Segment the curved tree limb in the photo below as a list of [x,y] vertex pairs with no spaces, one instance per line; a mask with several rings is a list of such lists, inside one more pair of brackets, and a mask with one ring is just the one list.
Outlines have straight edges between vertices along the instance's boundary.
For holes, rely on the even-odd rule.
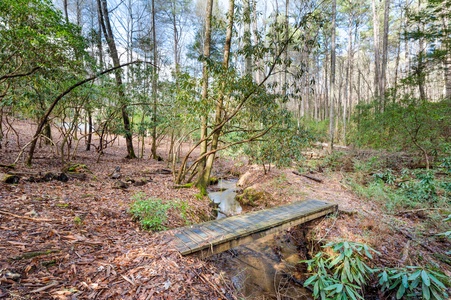
[[41,118],[39,122],[38,126],[31,142],[31,143],[26,163],[27,165],[31,165],[36,145],[37,138],[42,130],[54,108],[62,98],[68,94],[73,90],[78,87],[86,83],[94,80],[102,75],[106,74],[126,66],[143,62],[138,60],[139,61],[135,61],[119,65],[103,71],[83,80],[80,81],[74,84],[64,91],[57,96]]

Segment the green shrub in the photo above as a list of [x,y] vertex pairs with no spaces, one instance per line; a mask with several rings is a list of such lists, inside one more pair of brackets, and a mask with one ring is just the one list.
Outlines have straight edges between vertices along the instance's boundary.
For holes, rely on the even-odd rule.
[[363,260],[372,258],[371,252],[377,252],[365,244],[343,241],[345,242],[331,243],[324,246],[324,248],[329,248],[330,251],[317,253],[313,259],[301,261],[308,264],[308,270],[313,274],[305,281],[304,286],[313,286],[313,297],[316,299],[332,299],[336,300],[341,299],[364,299],[361,295],[361,291],[370,275],[375,271],[366,264]]
[[376,173],[372,176],[378,180],[382,180],[385,183],[389,185],[393,185],[395,183],[396,177],[391,169],[388,169],[384,171],[386,172]]
[[[451,229],[447,231],[442,233],[438,234],[438,236],[443,236],[447,238],[450,238],[451,240]],[[451,214],[449,215],[447,215],[449,216],[442,221],[446,222],[451,222]],[[451,250],[450,250],[446,252],[447,255],[451,255]]]
[[421,171],[415,173],[416,180],[411,181],[401,186],[401,188],[406,196],[410,200],[422,202],[425,201],[436,201],[437,199],[436,189],[437,183],[434,177],[434,173],[431,171],[427,171],[425,172]]
[[133,202],[131,203],[129,212],[132,214],[134,220],[139,221],[143,229],[155,231],[159,231],[167,229],[165,225],[168,213],[170,209],[176,209],[176,213],[178,213],[180,218],[187,224],[188,203],[182,201],[166,202],[157,198],[150,198],[144,199],[144,193],[138,193],[132,197]]
[[[343,241],[345,242],[330,243],[322,247],[327,249],[316,254],[311,260],[301,261],[308,264],[308,270],[312,275],[305,281],[304,286],[313,286],[313,298],[322,300],[363,299],[362,293],[369,277],[378,273],[378,285],[388,298],[393,295],[396,299],[432,299],[436,300],[447,299],[446,286],[448,282],[447,276],[440,272],[426,268],[415,266],[410,266],[403,268],[395,268],[373,269],[366,264],[365,260],[372,259],[372,253],[380,253],[365,244]],[[450,215],[447,219],[451,219]]]
[[444,283],[448,279],[444,274],[425,268],[414,266],[409,266],[405,268],[385,268],[378,276],[379,280],[379,284],[384,292],[395,295],[396,299],[406,298],[409,299],[417,299],[420,297],[427,300],[432,299],[438,300],[447,299],[446,287]]

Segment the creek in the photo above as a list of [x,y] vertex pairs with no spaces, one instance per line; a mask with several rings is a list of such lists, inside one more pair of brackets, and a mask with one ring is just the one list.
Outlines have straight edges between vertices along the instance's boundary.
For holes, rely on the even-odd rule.
[[[232,282],[235,289],[247,299],[313,299],[311,292],[302,287],[301,281],[297,279],[300,273],[299,268],[299,261],[302,259],[299,254],[299,246],[295,239],[287,232],[276,235],[270,235],[249,244],[238,247],[210,258],[218,268],[225,272]],[[236,193],[236,184],[237,180],[220,180],[218,184],[211,187],[209,194],[210,199],[214,202],[218,212],[217,218],[219,219],[232,215],[241,214],[242,208],[239,203],[235,200]]]

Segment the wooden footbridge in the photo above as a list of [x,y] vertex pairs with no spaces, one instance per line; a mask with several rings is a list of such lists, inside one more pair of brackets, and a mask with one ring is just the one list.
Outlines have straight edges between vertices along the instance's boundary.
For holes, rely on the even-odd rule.
[[273,208],[230,217],[185,227],[175,234],[174,244],[177,250],[183,255],[196,255],[201,257],[205,257],[225,251],[235,247],[255,240],[263,237],[315,219],[337,211],[338,205],[316,200],[306,200],[308,201],[297,202]]

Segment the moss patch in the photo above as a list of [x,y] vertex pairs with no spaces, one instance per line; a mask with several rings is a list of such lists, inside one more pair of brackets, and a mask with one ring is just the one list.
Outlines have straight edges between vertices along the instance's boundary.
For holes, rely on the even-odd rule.
[[267,205],[273,197],[267,192],[263,191],[259,191],[253,188],[249,187],[244,190],[242,194],[236,196],[236,199],[241,205],[246,206],[251,206],[253,207],[261,205],[267,206]]

